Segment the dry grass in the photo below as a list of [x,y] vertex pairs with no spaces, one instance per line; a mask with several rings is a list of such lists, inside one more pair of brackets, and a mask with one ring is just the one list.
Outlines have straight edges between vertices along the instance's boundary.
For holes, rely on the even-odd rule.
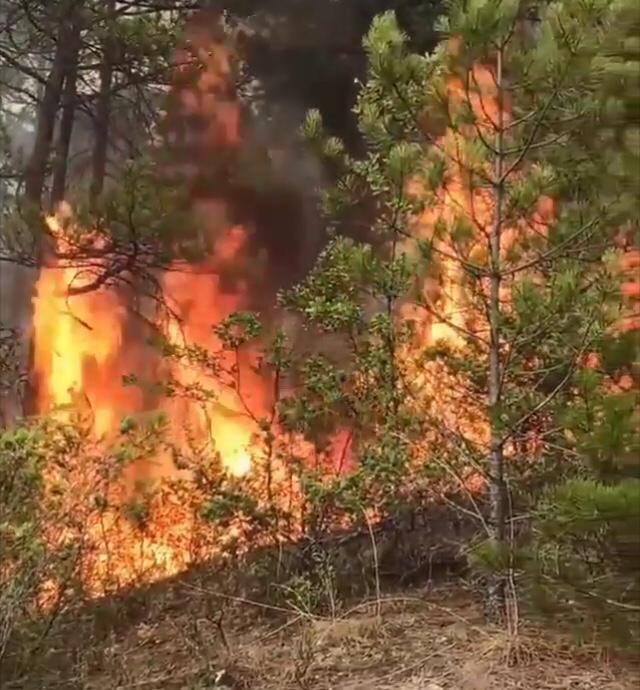
[[52,640],[49,657],[18,683],[1,686],[23,690],[200,690],[222,688],[237,690],[628,690],[637,688],[640,678],[636,668],[603,657],[596,649],[572,647],[562,640],[536,630],[523,630],[515,641],[500,630],[483,625],[477,609],[463,590],[438,590],[428,598],[420,593],[385,599],[378,618],[375,605],[362,605],[335,620],[314,619],[295,613],[269,612],[245,602],[225,600],[203,589],[177,587],[142,604],[126,626],[116,610],[116,623],[96,633],[95,612],[91,644],[86,633],[72,645],[64,635]]

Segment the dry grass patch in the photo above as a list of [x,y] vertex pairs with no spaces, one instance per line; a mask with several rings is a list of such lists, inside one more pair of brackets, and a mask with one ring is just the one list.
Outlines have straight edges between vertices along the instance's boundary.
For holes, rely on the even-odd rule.
[[309,617],[298,612],[270,611],[245,601],[225,601],[202,589],[199,595],[178,583],[176,590],[146,602],[130,622],[93,636],[75,626],[51,640],[51,649],[28,676],[13,684],[0,684],[2,690],[522,690],[636,690],[640,683],[637,666],[604,657],[596,648],[576,648],[547,630],[525,629],[515,639],[482,623],[481,613],[464,590],[454,589],[389,598],[382,601],[380,617],[374,604],[363,604],[335,620]]

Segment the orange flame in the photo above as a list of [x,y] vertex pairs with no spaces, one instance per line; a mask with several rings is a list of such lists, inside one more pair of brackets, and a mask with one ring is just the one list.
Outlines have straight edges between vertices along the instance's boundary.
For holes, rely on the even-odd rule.
[[250,351],[237,353],[238,361],[233,361],[234,353],[221,351],[221,344],[212,329],[212,324],[219,323],[231,314],[249,308],[246,279],[238,279],[231,292],[224,292],[221,275],[215,273],[217,261],[222,260],[242,273],[244,259],[242,255],[247,239],[245,229],[237,226],[232,228],[215,243],[212,256],[186,272],[168,271],[163,278],[163,289],[168,298],[177,304],[179,312],[183,319],[179,330],[176,323],[170,324],[170,340],[177,344],[184,341],[198,345],[210,352],[220,352],[220,363],[236,378],[223,385],[217,377],[195,369],[173,364],[170,373],[185,388],[197,383],[206,388],[212,399],[199,407],[192,404],[170,404],[172,415],[177,423],[212,438],[226,468],[234,475],[242,476],[251,469],[250,449],[253,435],[257,430],[256,420],[268,411],[269,399],[264,378],[255,372],[255,358]]
[[[36,411],[67,416],[72,408],[90,412],[89,420],[96,439],[116,438],[123,416],[143,412],[153,405],[138,389],[123,386],[122,377],[148,367],[150,361],[186,389],[196,384],[207,391],[207,400],[197,404],[186,398],[172,398],[161,403],[171,419],[171,440],[185,446],[192,437],[214,446],[228,471],[239,478],[252,470],[252,443],[259,421],[270,405],[267,382],[256,370],[256,355],[249,350],[236,353],[221,352],[220,343],[211,328],[233,312],[250,308],[248,230],[227,221],[224,202],[194,202],[194,209],[203,224],[202,236],[211,249],[201,261],[187,266],[177,263],[159,277],[163,290],[176,318],[156,324],[172,344],[202,347],[206,352],[218,352],[227,381],[205,367],[194,366],[178,358],[167,363],[142,345],[140,332],[133,337],[129,299],[119,288],[106,284],[99,289],[69,296],[69,286],[82,287],[83,277],[71,260],[53,260],[40,273],[34,297],[34,346],[33,371],[36,384]],[[141,530],[125,520],[116,508],[137,493],[136,479],[156,476],[147,470],[148,461],[154,461],[164,474],[178,476],[177,469],[163,457],[144,459],[145,466],[132,466],[123,485],[106,487],[111,506],[86,525],[93,548],[84,565],[89,589],[98,592],[97,579],[107,575],[121,585],[132,581],[155,566],[165,576],[185,567],[191,557],[189,552],[193,515],[170,500],[156,500],[154,518]],[[195,35],[191,50],[182,55],[185,63],[196,58],[199,70],[177,70],[175,92],[183,114],[200,117],[207,125],[202,134],[202,149],[221,152],[230,151],[240,142],[240,106],[233,89],[232,56],[220,39],[207,45],[204,37]],[[68,205],[64,204],[46,220],[59,255],[65,252],[76,221]],[[95,487],[86,479],[87,501]]]
[[[212,441],[228,471],[239,478],[250,473],[256,462],[253,437],[273,403],[266,379],[256,372],[257,353],[248,348],[239,353],[223,353],[212,326],[232,313],[250,308],[250,260],[247,249],[252,229],[227,221],[224,202],[193,203],[212,249],[204,259],[188,267],[176,263],[160,277],[163,290],[179,319],[160,325],[169,341],[176,345],[195,344],[207,352],[220,352],[220,362],[226,373],[226,381],[204,367],[192,367],[178,359],[167,364],[170,376],[185,389],[197,386],[208,392],[200,404],[178,397],[162,403],[174,424],[172,430],[178,443],[186,443],[189,435]],[[34,370],[38,378],[37,403],[39,411],[74,405],[82,398],[92,412],[93,431],[100,437],[114,433],[123,414],[145,410],[141,393],[121,386],[121,377],[135,369],[139,352],[132,356],[125,336],[129,318],[126,301],[113,287],[68,298],[66,289],[77,276],[74,268],[61,262],[42,269],[36,290],[34,319],[35,335]],[[436,203],[412,219],[414,237],[431,242],[439,259],[438,271],[420,285],[424,304],[403,304],[401,316],[416,321],[420,349],[442,340],[455,349],[463,346],[468,335],[486,337],[486,321],[472,303],[465,287],[463,260],[486,268],[489,257],[482,229],[490,227],[494,214],[493,197],[486,189],[470,187],[461,155],[462,144],[476,136],[472,125],[465,131],[448,130],[437,143],[446,158],[445,184],[436,193]],[[162,563],[163,575],[183,569],[192,557],[184,546],[186,533],[193,527],[193,516],[183,506],[175,505],[148,525],[142,545],[135,545],[134,527],[123,525],[114,512],[90,528],[97,542],[105,529],[114,535],[111,554],[98,550],[91,567],[101,573],[113,568],[113,551],[117,552],[118,582],[126,582]],[[222,44],[206,45],[205,39],[197,36],[193,43],[203,68],[192,87],[176,89],[178,108],[184,114],[201,118],[206,124],[201,142],[205,150],[232,151],[240,141],[240,110],[229,83],[232,77],[231,60]],[[417,366],[413,378],[416,397],[425,415],[438,415],[450,432],[464,426],[466,435],[481,447],[488,442],[488,423],[481,406],[470,402],[463,382],[455,380],[434,364],[432,370]],[[494,77],[488,67],[476,65],[469,74],[470,87],[455,77],[446,85],[452,108],[468,102],[476,115],[476,125],[488,137],[498,116],[509,122],[509,103],[497,103]],[[538,236],[543,236],[555,214],[554,201],[543,196],[530,218],[503,232],[503,252],[533,226]],[[328,453],[329,464],[339,473],[352,464],[352,437],[342,429]],[[437,237],[436,228],[441,221],[450,227],[461,217],[471,219],[473,227],[463,251],[447,238]],[[65,247],[63,225],[74,220],[66,207],[47,221],[61,248]],[[473,473],[463,478],[469,492],[485,489],[484,477]],[[419,197],[426,192],[420,180],[410,181],[407,194]],[[638,297],[637,281],[623,289],[629,297]],[[425,445],[437,446],[436,436],[424,438]],[[638,266],[635,254],[627,262],[632,269]],[[415,352],[408,352],[407,360],[415,359]],[[187,63],[191,52],[182,56]]]
[[[107,434],[117,427],[120,416],[139,404],[139,396],[134,390],[125,390],[121,384],[122,376],[126,374],[126,362],[122,349],[124,329],[127,319],[126,306],[115,291],[101,290],[70,299],[67,294],[68,286],[77,284],[78,269],[62,261],[41,269],[34,300],[34,317],[35,345],[33,368],[39,382],[37,389],[37,407],[40,412],[73,407],[88,403],[93,419],[94,431],[99,435]],[[47,224],[61,251],[66,248],[63,227],[73,221],[69,206],[62,205],[58,214],[47,218]]]
[[[437,360],[424,363],[420,356],[428,347],[442,344],[454,351],[463,350],[471,341],[487,353],[489,327],[482,303],[488,299],[488,281],[481,278],[472,289],[468,271],[487,275],[490,261],[489,238],[495,218],[495,199],[491,187],[481,178],[490,178],[496,173],[481,156],[476,161],[472,144],[480,137],[491,142],[497,130],[511,122],[511,105],[508,93],[498,94],[493,66],[475,64],[463,77],[451,75],[446,82],[446,98],[450,111],[469,108],[473,114],[473,122],[448,129],[433,144],[444,165],[443,181],[423,210],[411,218],[412,237],[403,247],[408,254],[415,252],[417,238],[433,249],[428,274],[417,281],[418,299],[405,301],[399,314],[414,323],[415,340],[406,353],[406,362],[420,414],[435,421],[419,446],[423,457],[436,448],[461,448],[460,453],[466,458],[468,442],[485,453],[489,443],[489,425],[486,400],[472,396],[465,376],[452,374]],[[542,196],[529,216],[501,228],[501,258],[505,258],[525,236],[530,238],[531,253],[538,249],[555,217],[555,204],[551,198]],[[457,477],[455,489],[459,491],[461,481],[467,492],[482,492],[487,486],[486,477],[472,469],[468,469]],[[419,178],[408,181],[406,194],[415,199],[424,199],[427,194],[425,183]],[[504,278],[501,287],[502,309],[508,309],[512,282]],[[461,42],[455,38],[448,46],[455,53],[462,48]],[[474,295],[474,288],[480,292],[480,299]],[[527,255],[519,258],[525,264]]]
[[[87,411],[95,438],[116,438],[123,416],[145,411],[141,390],[123,386],[123,376],[134,372],[142,354],[152,360],[158,355],[126,337],[129,316],[126,300],[111,286],[69,297],[68,285],[78,286],[77,269],[62,260],[41,269],[34,299],[34,372],[37,382],[36,406],[40,413],[53,412],[65,419],[74,411]],[[158,475],[179,475],[159,450],[157,458],[143,458],[123,472],[124,485],[104,486],[110,508],[104,512],[92,514],[86,528],[91,545],[84,564],[88,590],[99,595],[103,583],[125,584],[136,580],[169,575],[186,567],[191,557],[187,548],[193,528],[193,516],[170,503],[156,500],[154,520],[141,531],[122,516],[117,508],[136,495],[139,478],[151,480]],[[222,365],[241,376],[241,387],[226,386],[213,374],[179,360],[168,363],[171,377],[186,387],[195,382],[209,391],[211,399],[200,405],[188,399],[170,399],[162,403],[171,418],[172,440],[184,446],[187,442],[186,429],[200,441],[212,443],[221,456],[223,466],[234,476],[246,475],[252,468],[251,447],[259,416],[265,413],[268,402],[265,380],[251,368],[255,362],[250,353],[242,354],[238,362],[233,361],[233,353],[222,353]],[[246,234],[243,228],[233,227],[216,241],[211,256],[196,265],[167,271],[162,278],[163,288],[179,320],[161,324],[169,341],[199,346],[212,353],[221,349],[211,327],[235,311],[248,307],[246,281],[241,280],[226,292],[219,272],[220,262],[236,266],[241,273]],[[47,221],[61,251],[66,250],[62,227],[74,222],[69,209],[64,207]],[[90,504],[92,492],[99,494],[98,479],[84,481],[79,475],[73,490]],[[169,508],[172,517],[160,517]],[[61,535],[51,535],[53,544]]]

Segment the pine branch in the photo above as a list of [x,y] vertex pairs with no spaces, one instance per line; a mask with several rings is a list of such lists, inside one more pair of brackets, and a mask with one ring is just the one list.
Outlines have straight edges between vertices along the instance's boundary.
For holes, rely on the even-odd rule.
[[595,316],[585,330],[578,352],[574,358],[567,372],[563,378],[547,396],[516,422],[512,425],[510,431],[501,439],[501,446],[515,436],[519,428],[550,404],[565,387],[573,375],[581,358],[586,353],[588,336],[596,320]]
[[593,228],[598,223],[602,220],[602,216],[596,216],[587,223],[581,226],[558,245],[552,248],[546,252],[520,265],[506,271],[501,272],[503,277],[509,277],[547,261],[571,245],[582,235]]

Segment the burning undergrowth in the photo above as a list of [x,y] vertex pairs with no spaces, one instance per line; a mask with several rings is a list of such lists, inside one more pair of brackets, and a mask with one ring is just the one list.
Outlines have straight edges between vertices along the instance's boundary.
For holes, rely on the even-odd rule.
[[[243,156],[243,112],[235,90],[236,64],[227,36],[194,25],[180,54],[164,126],[165,152],[172,152],[162,177],[186,190],[197,232],[190,242],[191,257],[148,268],[155,293],[141,293],[133,256],[131,265],[110,265],[109,241],[101,228],[89,231],[67,203],[46,219],[53,252],[39,276],[34,296],[33,408],[38,414],[51,415],[42,444],[64,442],[57,452],[63,472],[54,469],[47,474],[48,489],[61,500],[47,522],[47,541],[54,550],[60,542],[75,550],[88,594],[99,595],[131,583],[163,578],[228,549],[238,551],[265,538],[264,525],[270,524],[269,540],[296,539],[305,521],[299,486],[303,466],[312,467],[319,477],[332,466],[334,476],[347,468],[351,437],[341,432],[317,449],[279,428],[275,403],[286,385],[275,367],[266,362],[254,318],[242,314],[259,309],[272,322],[275,291],[295,273],[295,265],[308,260],[288,237],[296,237],[305,217],[295,188],[261,190],[233,177]],[[73,252],[82,244],[88,257],[80,266]],[[49,581],[46,600],[64,583]]]
[[[463,142],[474,135],[470,130],[448,128],[432,147],[443,160],[441,184],[429,194],[417,179],[403,180],[404,211],[415,201],[428,201],[408,218],[412,241],[399,244],[397,259],[416,262],[415,247],[430,248],[429,274],[420,273],[409,297],[369,324],[373,336],[357,352],[359,366],[347,371],[336,365],[349,338],[334,342],[312,330],[289,339],[274,300],[278,289],[292,282],[291,257],[297,269],[308,261],[298,230],[305,216],[294,189],[251,186],[237,171],[247,160],[242,107],[235,90],[235,57],[225,37],[197,29],[186,44],[167,109],[165,139],[173,157],[164,174],[186,188],[196,232],[191,260],[175,259],[151,272],[162,301],[139,298],[134,270],[120,271],[128,280],[115,281],[99,259],[81,274],[63,258],[69,238],[82,223],[66,205],[47,220],[58,256],[41,271],[34,304],[36,412],[53,414],[50,439],[61,439],[56,456],[64,459],[62,478],[55,470],[48,478],[48,490],[60,499],[46,530],[48,544],[71,549],[80,563],[82,588],[92,596],[171,575],[223,553],[236,554],[251,547],[283,544],[356,524],[372,533],[372,525],[387,515],[391,500],[405,508],[421,498],[465,496],[481,519],[487,476],[481,469],[490,444],[486,388],[464,364],[468,354],[485,364],[488,356],[488,259],[484,232],[495,214],[491,193],[470,183],[468,173],[487,175],[487,161],[462,159]],[[300,298],[309,298],[320,321],[360,326],[358,277],[376,278],[379,261],[367,244],[354,270],[347,239],[333,241],[318,260],[335,262],[328,290],[353,300],[345,312],[328,305],[313,271],[283,306],[296,308]],[[480,65],[471,68],[467,80],[449,79],[444,92],[452,108],[471,110],[479,134],[487,136],[494,119],[509,120],[509,104],[498,102],[491,68]],[[504,225],[503,259],[517,238],[530,237],[522,262],[542,251],[557,217],[552,199],[536,195],[527,215]],[[503,444],[508,462],[521,455],[533,464],[541,458],[540,432],[548,420],[532,414],[527,427]],[[512,280],[504,280],[500,296],[507,319],[512,311]],[[306,395],[293,396],[299,380],[289,379],[294,355]],[[465,283],[465,265],[476,266],[485,279]],[[382,421],[390,408],[401,423],[390,429]],[[444,366],[438,354],[444,352],[459,367]],[[398,333],[390,353],[384,333]],[[61,583],[51,580],[48,602]],[[540,278],[533,269],[527,276],[532,284]],[[307,434],[311,419],[320,432]],[[302,423],[288,425],[293,411]],[[91,269],[103,277],[96,285]]]

